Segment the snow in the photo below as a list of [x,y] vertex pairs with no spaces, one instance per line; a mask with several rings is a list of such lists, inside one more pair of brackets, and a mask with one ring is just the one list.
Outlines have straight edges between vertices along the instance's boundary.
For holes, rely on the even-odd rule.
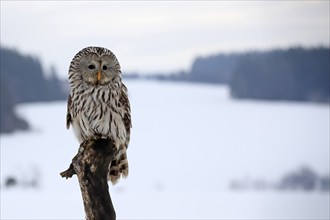
[[[172,218],[199,219],[213,218],[240,219],[256,218],[267,219],[329,219],[329,192],[276,191],[272,190],[258,191],[250,190],[234,191],[229,188],[230,182],[234,179],[250,178],[277,181],[285,174],[304,165],[310,167],[321,175],[329,175],[329,105],[291,102],[276,102],[229,99],[228,87],[179,83],[164,83],[149,81],[126,81],[131,102],[133,126],[131,140],[128,152],[130,173],[127,179],[120,180],[118,184],[110,187],[110,191],[118,219],[168,219]],[[66,180],[61,178],[59,173],[67,168],[79,148],[72,132],[65,129],[66,102],[53,102],[21,105],[16,111],[31,123],[34,130],[27,132],[18,132],[8,135],[1,135],[1,219],[84,219],[84,212],[79,187],[76,177]],[[15,187],[8,188],[3,184],[9,176],[14,176],[20,183]],[[37,179],[36,187],[30,186]]]

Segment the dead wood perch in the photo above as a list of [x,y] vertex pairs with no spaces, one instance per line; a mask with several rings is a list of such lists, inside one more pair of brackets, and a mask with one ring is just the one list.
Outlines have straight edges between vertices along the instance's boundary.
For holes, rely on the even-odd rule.
[[81,144],[77,155],[73,158],[69,168],[65,171],[60,173],[61,177],[70,178],[75,174],[77,175],[82,195],[86,217],[87,220],[112,220],[116,219],[116,215],[109,192],[108,180],[107,179],[109,165],[113,159],[115,149],[111,139],[92,139],[85,141]]

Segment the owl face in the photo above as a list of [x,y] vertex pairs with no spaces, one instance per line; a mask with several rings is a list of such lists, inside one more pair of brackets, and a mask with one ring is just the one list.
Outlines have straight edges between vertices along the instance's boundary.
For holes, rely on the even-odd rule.
[[90,53],[81,59],[78,65],[78,72],[80,73],[83,80],[84,81],[91,84],[105,85],[112,81],[115,76],[118,75],[118,69],[116,69],[116,67],[117,61],[108,55],[101,55],[94,53]]
[[78,81],[82,81],[90,85],[98,85],[103,86],[115,81],[120,78],[121,73],[119,64],[117,59],[113,53],[109,50],[105,48],[101,47],[87,47],[80,51],[73,59],[70,66],[69,75],[69,81],[73,84]]

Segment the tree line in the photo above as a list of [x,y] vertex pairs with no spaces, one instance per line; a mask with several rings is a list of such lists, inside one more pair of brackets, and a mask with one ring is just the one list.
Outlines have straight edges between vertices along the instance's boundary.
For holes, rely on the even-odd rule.
[[[319,102],[329,102],[330,98],[329,93],[330,57],[330,49],[324,47],[310,48],[294,47],[287,49],[276,49],[268,51],[256,51],[240,53],[220,54],[204,57],[197,57],[193,62],[190,70],[183,73],[183,71],[171,74],[157,74],[152,76],[148,76],[149,79],[184,81],[201,83],[226,84],[230,87],[231,97],[241,99],[245,98],[250,99],[281,100],[310,101]],[[135,73],[134,78],[138,78]]]
[[[329,92],[330,88],[330,48],[324,47],[310,48],[295,47],[287,49],[277,49],[266,51],[255,51],[240,53],[230,53],[226,54],[222,53],[204,57],[197,57],[192,64],[190,70],[186,71],[175,72],[171,74],[157,74],[150,76],[144,76],[138,73],[130,74],[124,74],[125,78],[139,79],[143,78],[160,80],[181,81],[200,83],[224,84],[229,85],[231,97],[239,99],[292,100],[298,101],[329,102],[330,98]],[[16,129],[27,129],[29,124],[17,116],[14,111],[14,106],[19,103],[26,102],[34,102],[58,100],[65,100],[67,96],[67,91],[65,91],[65,82],[57,77],[56,71],[53,67],[48,73],[43,69],[39,59],[28,55],[24,55],[13,49],[5,48],[0,46],[1,58],[0,79],[1,83],[0,128],[0,132],[10,132]]]
[[253,53],[245,54],[242,58],[238,60],[237,65],[229,82],[231,90],[231,95],[236,98],[250,98],[259,99],[282,100],[312,101],[319,102],[329,102],[329,97],[330,53],[329,49],[323,48],[308,49],[298,48],[293,48],[286,50],[279,50],[263,53]]
[[14,108],[18,103],[47,101],[60,100],[64,100],[66,97],[62,81],[58,79],[54,67],[48,77],[43,69],[39,59],[28,55],[23,55],[19,52],[13,49],[1,47],[0,50],[1,54],[0,59],[1,64],[0,73],[1,88],[0,123],[0,132],[11,132],[17,129],[28,129],[28,123],[15,114]]

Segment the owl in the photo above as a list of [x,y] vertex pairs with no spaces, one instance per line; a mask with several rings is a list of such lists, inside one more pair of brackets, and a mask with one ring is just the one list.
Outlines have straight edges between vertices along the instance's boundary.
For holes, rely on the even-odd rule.
[[70,64],[68,75],[70,87],[70,93],[68,99],[67,108],[66,125],[68,130],[71,125],[80,144],[85,140],[92,138],[105,138],[113,140],[115,151],[114,159],[109,166],[108,180],[115,184],[121,176],[127,177],[128,173],[128,163],[126,151],[130,140],[131,120],[131,112],[127,88],[122,82],[120,65],[115,55],[108,49],[101,47],[86,47],[76,54]]

